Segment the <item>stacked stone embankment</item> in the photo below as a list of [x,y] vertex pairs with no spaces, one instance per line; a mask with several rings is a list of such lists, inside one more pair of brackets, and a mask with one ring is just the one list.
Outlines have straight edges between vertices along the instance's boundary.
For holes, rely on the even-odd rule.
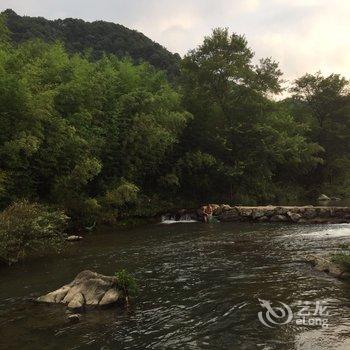
[[298,206],[258,206],[254,207],[240,206],[236,206],[232,207],[228,205],[213,205],[213,215],[223,222],[245,221],[262,222],[280,222],[303,223],[350,223],[350,207],[344,207]]

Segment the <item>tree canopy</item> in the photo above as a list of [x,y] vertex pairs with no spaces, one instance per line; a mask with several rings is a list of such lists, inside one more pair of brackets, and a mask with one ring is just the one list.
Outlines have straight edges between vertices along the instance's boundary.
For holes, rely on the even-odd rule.
[[171,79],[178,75],[180,58],[179,54],[173,54],[157,43],[154,42],[143,34],[135,30],[131,30],[121,25],[102,21],[96,21],[91,23],[78,19],[69,18],[61,20],[61,19],[51,21],[41,17],[18,16],[13,10],[7,10],[2,13],[6,16],[6,21],[12,41],[16,43],[21,43],[31,39],[39,39],[51,43],[57,41],[61,41],[69,52],[74,53],[89,53],[93,59],[99,60],[105,53],[109,54],[113,54],[119,58],[131,58],[135,63],[147,62],[158,69],[165,70]]
[[19,199],[39,200],[60,205],[76,216],[97,211],[103,205],[117,209],[133,201],[141,186],[146,193],[161,172],[161,164],[174,145],[189,116],[181,105],[181,97],[168,83],[164,74],[145,63],[137,65],[126,59],[120,60],[113,56],[106,56],[95,62],[78,55],[69,55],[60,43],[48,44],[37,40],[26,42],[17,47],[5,45],[0,47],[0,167],[1,200],[3,205]]
[[350,182],[349,178],[350,164],[350,82],[338,74],[332,74],[328,76],[324,76],[319,72],[313,75],[307,74],[296,80],[291,90],[293,94],[292,111],[295,118],[303,121],[308,124],[310,130],[308,134],[309,138],[320,145],[324,149],[323,162],[311,173],[313,181],[310,185],[315,188],[323,187],[326,191],[335,192],[346,197],[350,192]]
[[[259,65],[254,65],[252,61],[254,56],[244,37],[234,34],[230,35],[227,29],[216,29],[211,36],[206,38],[199,48],[190,52],[182,61],[182,84],[185,102],[185,106],[194,116],[186,129],[182,145],[185,159],[196,157],[197,162],[190,162],[191,167],[201,167],[197,170],[206,180],[204,185],[200,180],[198,192],[207,197],[210,192],[213,200],[217,195],[228,194],[228,199],[236,198],[242,200],[249,198],[253,201],[275,200],[279,186],[288,186],[296,182],[292,175],[314,166],[320,161],[318,154],[321,148],[306,138],[307,127],[293,118],[286,108],[268,98],[269,94],[281,91],[281,73],[277,64],[270,59],[261,59]],[[203,165],[215,168],[215,176],[210,175],[211,171],[204,169]],[[187,185],[193,189],[193,182]],[[185,169],[189,166],[187,161]],[[203,159],[198,163],[198,158]]]

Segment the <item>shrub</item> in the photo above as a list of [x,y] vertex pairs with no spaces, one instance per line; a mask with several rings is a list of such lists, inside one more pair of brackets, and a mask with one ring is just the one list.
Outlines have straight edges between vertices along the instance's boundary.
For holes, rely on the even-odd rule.
[[131,276],[127,270],[123,269],[115,273],[116,279],[117,277],[117,283],[119,287],[123,290],[125,297],[127,305],[129,304],[129,297],[132,296],[136,295],[138,292],[138,287],[135,279]]
[[350,272],[350,254],[347,252],[341,252],[343,253],[334,254],[332,257],[332,262],[333,262],[341,266],[346,270],[344,271]]
[[107,191],[106,196],[107,202],[112,205],[119,208],[123,207],[129,204],[134,204],[137,200],[138,194],[140,190],[137,186],[132,183],[123,180],[119,186],[112,190]]
[[50,251],[59,251],[63,246],[65,239],[64,231],[68,218],[62,211],[52,210],[44,206],[36,203],[30,203],[27,201],[20,201],[11,205],[0,214],[0,259],[9,264],[13,263],[30,255],[43,255]]

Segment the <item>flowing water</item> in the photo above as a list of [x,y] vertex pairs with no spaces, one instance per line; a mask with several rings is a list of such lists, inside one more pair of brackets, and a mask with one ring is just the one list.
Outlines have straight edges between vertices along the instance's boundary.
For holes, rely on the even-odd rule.
[[[72,247],[65,256],[41,259],[1,270],[0,305],[0,349],[230,349],[322,349],[350,349],[350,284],[334,279],[326,274],[313,271],[303,260],[306,254],[331,251],[342,243],[350,242],[350,225],[319,226],[315,225],[245,224],[222,223],[218,224],[187,223],[168,225],[152,225],[124,231],[97,233],[89,236],[82,242],[72,243]],[[65,307],[58,305],[45,305],[33,303],[30,299],[57,288],[73,279],[78,272],[88,268],[104,274],[113,274],[115,269],[127,268],[137,279],[140,291],[133,305],[127,310],[115,308],[104,310],[92,310],[83,314],[80,322],[76,324],[67,324]],[[257,314],[266,310],[260,304],[259,299],[270,301],[273,307],[285,305],[293,311],[293,319],[288,323],[267,327],[260,322]],[[328,323],[328,327],[296,324],[297,314],[302,305],[310,304],[309,311],[315,312],[315,302],[325,303],[328,308],[320,313]],[[264,311],[262,315],[265,321],[269,315]]]

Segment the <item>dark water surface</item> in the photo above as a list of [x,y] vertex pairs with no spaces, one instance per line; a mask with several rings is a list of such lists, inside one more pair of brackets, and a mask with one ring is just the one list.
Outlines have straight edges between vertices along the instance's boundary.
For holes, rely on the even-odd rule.
[[[341,282],[322,273],[315,272],[302,260],[307,253],[331,251],[341,243],[350,242],[350,225],[319,226],[315,225],[233,224],[193,224],[153,225],[121,232],[110,232],[91,235],[82,242],[75,243],[68,254],[62,258],[43,259],[23,265],[1,270],[0,303],[0,349],[250,349],[350,349],[350,283]],[[55,289],[72,280],[77,273],[85,269],[91,269],[104,274],[112,274],[120,268],[127,268],[138,280],[140,291],[133,307],[125,311],[116,308],[100,311],[90,311],[82,315],[81,322],[73,325],[66,323],[65,307],[55,305],[49,306],[32,303],[28,299]],[[327,303],[329,327],[297,325],[294,318],[290,323],[269,328],[260,323],[257,312],[263,311],[258,299],[270,300],[277,306],[279,301],[289,305],[294,313],[300,303],[321,301]]]

